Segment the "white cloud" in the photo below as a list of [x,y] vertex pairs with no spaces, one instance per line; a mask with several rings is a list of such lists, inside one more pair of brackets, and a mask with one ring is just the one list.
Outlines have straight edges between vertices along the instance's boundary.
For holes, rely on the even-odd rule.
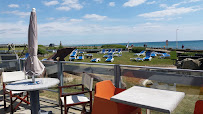
[[149,18],[148,20],[158,21],[166,19],[164,18]]
[[108,17],[106,16],[102,16],[95,14],[87,14],[82,18],[91,19],[99,20],[103,20]]
[[188,2],[197,2],[202,0],[191,0]]
[[150,2],[145,3],[147,4],[155,4],[156,2],[157,1],[154,1]]
[[58,21],[65,21],[70,17],[61,17],[59,18],[55,19]]
[[181,7],[179,8],[171,8],[160,11],[158,11],[147,13],[141,14],[137,16],[139,16],[147,18],[150,18],[155,17],[153,18],[160,17],[171,16],[185,14],[185,13],[189,13],[193,12],[198,11],[201,9],[199,8],[194,8],[190,7],[184,8],[186,7]]
[[160,4],[159,7],[163,8],[167,8],[168,7],[167,4]]
[[1,13],[7,14],[11,14],[16,15],[22,17],[29,16],[30,14],[30,12],[21,12],[17,10],[13,11],[6,11]]
[[68,11],[72,8],[70,8],[65,6],[60,7],[56,8],[57,10]]
[[48,6],[60,4],[59,3],[57,0],[52,0],[54,1],[46,1],[42,2],[44,3],[44,5]]
[[115,6],[115,2],[109,2],[109,6],[114,7]]
[[52,21],[66,21],[70,18],[68,17],[61,17],[57,18],[51,17],[50,18],[46,18],[47,20]]
[[[56,20],[52,22],[40,23],[38,25],[38,40],[39,44],[44,44],[46,45],[50,43],[54,43],[59,44],[60,41],[65,42],[62,44],[67,45],[82,44],[109,43],[133,42],[156,41],[175,40],[175,37],[171,37],[171,34],[175,34],[175,30],[177,27],[177,25],[153,23],[146,23],[134,25],[127,26],[119,25],[121,26],[104,25],[100,25],[93,23],[89,23],[85,24],[85,21],[80,23],[75,23],[75,18],[73,22],[69,21],[58,21]],[[0,36],[5,36],[0,38],[1,43],[27,43],[27,32],[28,24],[20,21],[14,23],[0,22]],[[179,40],[191,40],[191,38],[196,38],[192,40],[200,40],[203,33],[201,30],[203,27],[202,25],[196,25],[192,24],[181,25],[181,30],[179,34]]]
[[80,19],[70,19],[70,22],[82,22],[84,20]]
[[96,2],[101,4],[102,2],[103,4],[103,0],[93,0]]
[[[77,1],[79,0],[63,0],[64,2],[60,5],[64,5],[65,7],[69,7],[70,9],[74,9],[79,10],[83,8],[83,6]],[[66,9],[66,11],[67,11],[67,10]]]
[[129,1],[124,3],[123,6],[126,7],[132,7],[137,6],[141,4],[145,3],[146,0],[129,0]]
[[9,5],[8,6],[8,7],[13,8],[18,8],[20,6],[17,4],[11,4]]

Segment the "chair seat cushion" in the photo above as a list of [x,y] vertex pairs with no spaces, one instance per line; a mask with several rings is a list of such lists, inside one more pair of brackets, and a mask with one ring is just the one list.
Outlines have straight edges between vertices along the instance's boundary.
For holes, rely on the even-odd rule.
[[[83,95],[85,94],[78,94],[80,95],[66,96],[66,104],[72,104],[82,102],[86,102],[91,101],[86,97]],[[64,106],[64,97],[60,97],[61,100]]]

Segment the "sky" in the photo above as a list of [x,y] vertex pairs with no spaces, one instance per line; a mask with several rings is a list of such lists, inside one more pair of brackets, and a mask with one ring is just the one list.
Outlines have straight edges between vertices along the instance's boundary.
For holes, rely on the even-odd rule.
[[175,41],[177,36],[177,41],[192,40],[203,40],[203,0],[0,0],[0,44],[14,43],[15,44],[22,44],[27,43],[28,29],[30,14],[32,8],[36,8],[38,29],[38,43],[44,45],[48,45],[51,43],[58,45],[61,41],[63,45],[92,44],[109,44],[114,43],[141,42],[170,41]]

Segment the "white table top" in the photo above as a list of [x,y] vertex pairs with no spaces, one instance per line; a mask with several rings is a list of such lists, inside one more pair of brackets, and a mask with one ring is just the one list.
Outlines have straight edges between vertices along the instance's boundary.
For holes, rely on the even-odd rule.
[[136,86],[134,86],[112,97],[111,98],[112,101],[121,103],[126,104],[133,106],[154,110],[167,113],[171,113],[177,106],[184,97],[186,93],[173,91],[155,89],[151,88],[142,87]]
[[59,80],[55,78],[35,78],[36,85],[35,83],[34,85],[31,81],[33,80],[31,79],[22,80],[11,83],[7,85],[6,84],[6,89],[14,91],[32,91],[46,89],[48,88],[56,85],[59,84]]

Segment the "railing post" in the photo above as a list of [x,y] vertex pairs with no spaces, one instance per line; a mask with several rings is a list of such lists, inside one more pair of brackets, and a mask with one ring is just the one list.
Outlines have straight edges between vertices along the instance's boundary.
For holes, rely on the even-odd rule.
[[58,68],[58,78],[60,81],[59,86],[63,86],[63,66],[61,62],[59,61],[57,62],[58,66],[57,64]]
[[17,61],[18,66],[18,70],[21,71],[21,60],[19,58]]
[[114,64],[114,77],[115,87],[117,88],[121,88],[121,72],[120,65],[116,64],[115,66]]
[[19,71],[24,71],[24,60],[18,59],[19,69]]
[[[60,80],[59,86],[63,86],[63,64],[60,61],[57,62],[57,66],[58,66],[58,78]],[[60,101],[60,95],[58,94],[58,97]],[[59,93],[59,89],[58,89],[58,93]],[[62,93],[63,93],[63,89],[62,89]],[[60,103],[60,102],[59,102]],[[59,105],[60,105],[60,104]]]

